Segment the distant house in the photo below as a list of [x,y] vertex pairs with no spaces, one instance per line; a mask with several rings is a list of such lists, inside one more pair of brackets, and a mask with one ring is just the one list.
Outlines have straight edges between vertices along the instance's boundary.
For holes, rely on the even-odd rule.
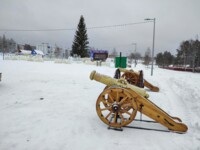
[[19,50],[19,53],[17,54],[22,55],[30,55],[34,56],[39,55],[43,57],[44,55],[44,53],[42,51],[38,50],[31,50],[33,51],[27,50]]
[[31,54],[35,56],[36,55],[41,55],[43,58],[44,54],[41,50],[33,50],[32,49]]
[[21,55],[31,55],[31,51],[29,50],[19,50],[18,54]]

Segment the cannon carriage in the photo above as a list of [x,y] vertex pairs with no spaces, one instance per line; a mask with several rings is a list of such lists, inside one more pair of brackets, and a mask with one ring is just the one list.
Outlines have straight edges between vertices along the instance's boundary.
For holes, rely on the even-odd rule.
[[132,122],[135,118],[138,111],[142,114],[143,114],[166,127],[171,131],[179,132],[183,133],[187,131],[187,126],[183,123],[182,122],[180,118],[171,116],[148,99],[150,97],[149,96],[145,90],[136,86],[130,84],[123,78],[117,79],[104,75],[100,74],[95,71],[93,71],[90,75],[90,80],[95,80],[106,85],[106,87],[97,99],[96,104],[96,110],[99,117],[104,123],[111,127],[120,128],[126,126]]
[[157,92],[159,91],[159,88],[155,86],[146,80],[145,80],[143,76],[143,72],[142,70],[138,71],[129,70],[122,68],[118,68],[115,72],[114,78],[118,79],[121,78],[127,79],[125,80],[130,84],[134,85],[141,88],[147,87],[148,88],[152,91]]

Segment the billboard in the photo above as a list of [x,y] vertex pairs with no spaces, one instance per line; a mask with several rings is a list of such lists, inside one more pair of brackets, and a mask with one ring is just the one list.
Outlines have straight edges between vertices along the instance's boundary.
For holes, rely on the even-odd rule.
[[90,56],[91,60],[98,60],[105,61],[108,57],[108,51],[106,50],[91,50],[90,52]]

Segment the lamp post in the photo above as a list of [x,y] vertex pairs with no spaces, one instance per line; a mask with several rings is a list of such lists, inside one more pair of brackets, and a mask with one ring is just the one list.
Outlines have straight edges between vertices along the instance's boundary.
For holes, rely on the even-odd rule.
[[153,39],[152,52],[152,59],[151,72],[151,76],[153,76],[153,70],[154,56],[154,51],[155,37],[155,24],[156,18],[151,19],[153,18],[147,18],[144,20],[149,21],[153,21],[154,24],[153,29]]
[[132,45],[135,45],[135,53],[134,51],[135,55],[134,58],[135,56],[135,68],[137,63],[136,62],[136,51],[137,43],[132,43]]

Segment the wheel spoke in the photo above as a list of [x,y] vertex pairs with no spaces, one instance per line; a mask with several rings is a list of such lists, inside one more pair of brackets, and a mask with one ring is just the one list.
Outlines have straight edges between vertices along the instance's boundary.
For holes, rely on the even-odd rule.
[[110,110],[111,108],[111,106],[110,106],[108,107],[107,107],[100,109],[101,111]]
[[125,120],[124,119],[123,114],[122,116],[121,112],[119,112],[120,117],[122,121],[122,125],[123,124]]
[[108,93],[108,96],[112,102],[114,102],[113,98],[110,93],[109,95]]
[[114,119],[114,123],[117,123],[117,112],[115,112]]
[[133,77],[129,78],[133,81],[136,79]]
[[124,110],[125,113],[131,116],[132,114],[126,110]]
[[128,78],[130,78],[130,74],[128,73],[126,74]]
[[116,95],[116,102],[119,102],[119,92],[117,90]]
[[137,77],[138,76],[134,75],[134,73],[127,72],[123,74],[122,77],[126,79],[129,83],[135,85],[137,81]]
[[120,105],[129,97],[127,96],[125,97],[120,101],[119,105]]
[[108,104],[110,107],[111,103],[110,103],[104,99],[101,99],[101,100],[104,104]]
[[121,105],[122,108],[127,107],[132,107],[132,104],[130,103],[126,104]]
[[110,111],[110,113],[104,118],[107,119],[112,113],[112,111]]

